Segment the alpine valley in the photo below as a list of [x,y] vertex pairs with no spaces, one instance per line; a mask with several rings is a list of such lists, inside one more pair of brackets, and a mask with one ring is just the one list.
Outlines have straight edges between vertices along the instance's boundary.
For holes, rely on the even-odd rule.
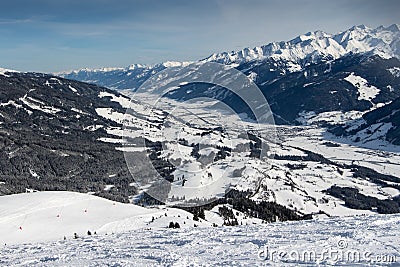
[[[153,107],[146,101],[153,93],[140,91],[145,82],[165,70],[188,66],[192,62],[166,62],[154,65],[134,64],[125,68],[86,69],[54,74],[26,73],[4,69],[0,70],[0,219],[0,236],[9,244],[70,239],[74,233],[81,236],[90,231],[105,234],[152,228],[181,228],[227,226],[254,225],[276,222],[313,219],[329,224],[329,217],[368,215],[373,221],[388,217],[398,221],[398,215],[386,215],[400,212],[400,33],[399,24],[372,29],[361,24],[334,35],[319,31],[306,33],[286,42],[278,42],[239,51],[214,54],[195,63],[215,62],[236,69],[257,85],[268,102],[276,125],[272,128],[254,123],[251,111],[239,97],[222,86],[194,83],[183,83],[169,92],[163,103]],[[152,187],[138,187],[137,179],[151,181],[156,174],[169,182],[162,192],[167,205],[151,196]],[[127,165],[125,161],[147,155],[151,161]],[[210,191],[201,187],[213,183],[213,199],[209,198]],[[264,143],[270,153],[265,157],[259,157]],[[230,113],[219,108],[221,102],[235,111]],[[145,139],[145,145],[128,145],[138,139]],[[181,234],[190,234],[194,229],[185,229]],[[109,242],[103,235],[98,242]],[[191,101],[200,98],[204,101]]]

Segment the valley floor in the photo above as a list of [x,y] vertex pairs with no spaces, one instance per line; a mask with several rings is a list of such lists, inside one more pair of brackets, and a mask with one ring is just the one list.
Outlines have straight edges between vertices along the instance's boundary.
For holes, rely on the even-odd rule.
[[306,221],[275,223],[253,226],[225,227],[216,227],[148,230],[143,229],[122,233],[106,235],[102,234],[56,242],[6,246],[2,246],[1,250],[0,265],[5,266],[264,266],[383,266],[400,266],[400,244],[399,233],[400,215],[373,215],[341,218],[321,219]]

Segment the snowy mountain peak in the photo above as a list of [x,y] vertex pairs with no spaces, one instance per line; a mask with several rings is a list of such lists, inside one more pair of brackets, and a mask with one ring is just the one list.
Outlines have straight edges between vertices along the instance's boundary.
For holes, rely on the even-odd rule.
[[330,37],[330,35],[322,31],[316,31],[312,32],[308,32],[305,34],[299,36],[293,39],[290,43],[294,44],[305,41],[310,40],[322,39],[323,38]]
[[132,64],[128,66],[127,69],[127,70],[131,70],[142,69],[147,67],[147,65],[141,64]]
[[393,24],[389,26],[386,28],[386,30],[394,32],[399,32],[400,30],[400,25],[398,24]]

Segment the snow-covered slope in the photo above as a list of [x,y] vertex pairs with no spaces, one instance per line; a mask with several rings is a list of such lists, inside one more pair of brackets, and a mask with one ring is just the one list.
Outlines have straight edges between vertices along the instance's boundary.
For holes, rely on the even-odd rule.
[[8,69],[2,68],[0,68],[0,75],[8,77],[7,73],[8,73],[19,72],[17,71]]
[[86,236],[88,231],[102,235],[146,228],[166,228],[171,221],[179,223],[182,228],[191,227],[195,224],[199,226],[208,226],[212,224],[203,220],[193,221],[193,215],[183,210],[163,207],[150,209],[130,204],[115,202],[91,195],[71,192],[36,192],[5,196],[0,196],[0,226],[1,246],[13,244],[61,240],[65,238],[72,239],[75,233],[79,236]]
[[286,266],[399,266],[400,262],[399,215],[379,215],[348,218],[341,218],[252,226],[173,229],[151,230],[144,229],[123,233],[107,235],[99,235],[70,240],[48,243],[32,244],[13,246],[2,246],[0,264],[6,266]]
[[400,98],[396,98],[393,102],[366,113],[361,118],[354,118],[346,123],[332,128],[330,131],[338,135],[346,136],[357,143],[366,144],[376,144],[380,142],[388,142],[396,145],[400,145]]
[[364,78],[354,75],[354,73],[351,73],[350,75],[343,79],[350,83],[357,88],[359,93],[358,100],[366,100],[370,101],[376,97],[379,94],[380,90],[374,86],[368,85],[368,83]]
[[[125,202],[128,202],[128,196],[136,190],[128,185],[134,181],[130,176],[125,164],[122,152],[115,150],[116,144],[102,142],[101,140],[114,137],[105,130],[117,126],[115,122],[98,115],[97,110],[107,109],[108,112],[123,113],[130,99],[112,90],[84,83],[38,73],[20,73],[7,71],[4,76],[0,74],[0,194],[20,193],[29,190],[64,190],[84,192],[90,191],[109,195],[118,192],[118,195],[125,194]],[[103,191],[110,182],[115,186],[111,190]],[[125,184],[120,188],[114,181]]]

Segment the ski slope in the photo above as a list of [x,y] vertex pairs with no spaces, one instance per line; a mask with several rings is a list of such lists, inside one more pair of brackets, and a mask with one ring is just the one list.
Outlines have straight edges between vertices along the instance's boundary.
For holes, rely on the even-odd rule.
[[80,236],[87,235],[87,232],[102,234],[134,230],[142,228],[166,228],[170,221],[177,222],[183,227],[191,227],[195,224],[199,226],[209,226],[210,223],[203,221],[192,221],[193,215],[182,210],[162,207],[156,208],[145,208],[131,204],[123,204],[87,194],[68,192],[37,192],[4,196],[0,197],[0,239],[2,245],[60,240],[65,238],[70,239],[76,233]]
[[280,223],[252,226],[195,228],[175,229],[143,229],[122,233],[90,236],[47,243],[5,246],[1,247],[0,265],[5,266],[400,266],[400,244],[399,233],[400,215],[374,215],[354,217]]

